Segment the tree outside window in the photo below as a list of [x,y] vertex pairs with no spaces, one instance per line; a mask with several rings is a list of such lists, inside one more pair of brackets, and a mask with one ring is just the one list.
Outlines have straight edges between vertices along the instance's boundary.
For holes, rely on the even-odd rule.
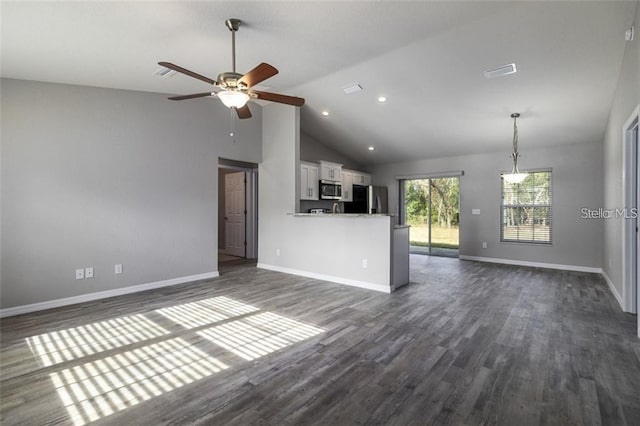
[[541,171],[528,172],[528,176],[522,183],[516,184],[509,183],[502,179],[501,233],[501,241],[506,242],[552,243],[552,170]]

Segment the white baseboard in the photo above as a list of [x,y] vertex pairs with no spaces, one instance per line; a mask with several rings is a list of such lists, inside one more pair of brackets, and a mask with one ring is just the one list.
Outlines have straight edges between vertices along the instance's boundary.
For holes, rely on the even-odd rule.
[[362,281],[327,275],[310,272],[272,265],[258,263],[256,267],[263,269],[311,278],[326,281],[372,290],[387,293],[391,293],[391,287],[373,283]]
[[624,311],[625,311],[623,300],[621,296],[617,290],[611,279],[610,279],[605,271],[603,271],[601,275],[602,275],[606,282],[610,290],[618,302],[623,312]]
[[562,270],[595,273],[601,273],[603,272],[602,268],[589,267],[572,265],[557,264],[549,263],[533,262],[498,258],[480,257],[475,256],[459,255],[459,259],[464,260],[468,260],[484,262],[523,266],[536,267],[541,268]]
[[2,309],[0,309],[0,318],[18,315],[33,312],[96,300],[154,289],[200,280],[218,277],[220,272],[216,271],[207,273],[200,274],[176,278],[160,281],[125,287],[109,290],[91,293],[65,298]]

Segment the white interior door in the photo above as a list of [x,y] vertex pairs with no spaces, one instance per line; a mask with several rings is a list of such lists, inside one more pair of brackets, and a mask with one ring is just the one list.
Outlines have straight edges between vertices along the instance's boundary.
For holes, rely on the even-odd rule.
[[237,172],[225,174],[225,252],[230,255],[245,257],[246,253],[245,237],[246,229],[245,184],[245,172]]

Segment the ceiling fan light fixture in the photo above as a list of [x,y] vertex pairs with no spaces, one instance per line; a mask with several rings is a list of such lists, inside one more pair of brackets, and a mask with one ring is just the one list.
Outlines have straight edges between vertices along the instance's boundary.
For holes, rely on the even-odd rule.
[[221,100],[224,105],[229,108],[240,108],[244,107],[250,98],[248,94],[238,91],[227,90],[217,93],[217,97]]

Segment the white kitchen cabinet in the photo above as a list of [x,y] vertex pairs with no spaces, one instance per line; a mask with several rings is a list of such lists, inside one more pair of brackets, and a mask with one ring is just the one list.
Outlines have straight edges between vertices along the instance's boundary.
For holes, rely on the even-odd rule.
[[317,165],[310,163],[301,163],[300,184],[300,200],[319,200],[319,168]]
[[342,197],[341,201],[346,202],[353,202],[353,183],[354,171],[342,169]]
[[320,180],[326,180],[340,182],[342,179],[342,166],[341,164],[323,161],[320,161]]
[[371,185],[372,180],[371,179],[371,175],[366,173],[358,172],[353,172],[353,184],[356,185],[361,185],[366,186]]

